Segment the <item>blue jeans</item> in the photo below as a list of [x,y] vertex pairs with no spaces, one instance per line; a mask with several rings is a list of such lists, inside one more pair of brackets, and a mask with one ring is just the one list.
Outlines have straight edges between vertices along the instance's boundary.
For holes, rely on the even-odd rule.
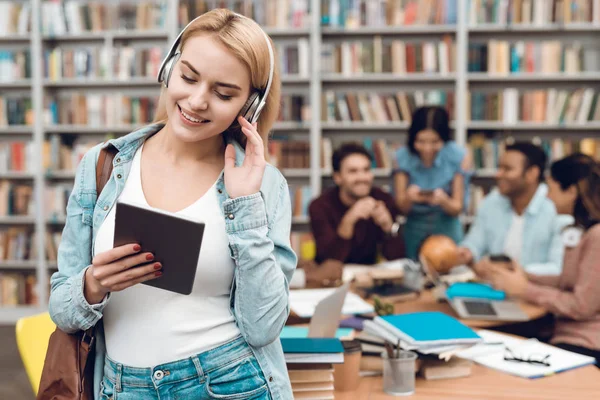
[[192,400],[219,399],[244,399],[267,400],[271,398],[262,370],[248,345],[241,336],[216,348],[185,359],[156,366],[152,368],[136,368],[117,363],[106,356],[103,381],[102,379],[100,398],[104,400],[128,400],[151,399],[169,400],[180,399]]

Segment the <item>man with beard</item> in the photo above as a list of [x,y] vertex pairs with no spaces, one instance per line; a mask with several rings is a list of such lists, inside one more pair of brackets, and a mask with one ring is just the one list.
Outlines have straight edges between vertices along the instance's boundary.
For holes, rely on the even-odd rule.
[[316,263],[322,263],[327,260],[337,260],[339,264],[373,264],[377,262],[379,254],[388,260],[401,258],[405,256],[404,242],[397,219],[400,214],[393,197],[379,188],[373,187],[374,176],[371,168],[372,158],[369,152],[361,145],[349,143],[343,145],[335,151],[332,158],[333,176],[336,187],[329,189],[311,203],[309,209],[312,230],[316,244]]
[[478,208],[476,218],[459,250],[461,262],[465,264],[472,264],[477,274],[485,279],[490,269],[490,255],[503,254],[509,256],[511,260],[524,268],[526,272],[541,275],[559,275],[562,269],[563,247],[561,236],[562,228],[572,220],[567,216],[558,216],[553,204],[547,197],[547,188],[543,181],[544,170],[546,165],[546,156],[542,148],[530,143],[517,143],[507,146],[500,159],[498,171],[496,176],[497,188],[488,195]]

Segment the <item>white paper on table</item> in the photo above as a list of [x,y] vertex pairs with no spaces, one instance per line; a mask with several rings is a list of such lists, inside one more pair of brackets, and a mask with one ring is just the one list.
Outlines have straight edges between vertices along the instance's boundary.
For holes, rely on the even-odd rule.
[[396,260],[382,262],[374,265],[348,264],[344,265],[342,279],[344,283],[352,281],[356,276],[360,274],[367,273],[374,270],[404,270],[407,260],[403,259]]
[[[291,310],[300,317],[305,318],[313,317],[315,308],[320,301],[334,292],[337,288],[326,288],[324,289],[313,289],[291,290],[289,298]],[[348,315],[370,313],[374,312],[374,307],[365,301],[359,296],[354,293],[348,292],[346,296],[342,309],[342,314]]]
[[[532,379],[538,378],[574,368],[595,363],[594,358],[571,352],[540,342],[535,339],[521,339],[481,329],[478,333],[484,340],[484,344],[478,344],[466,350],[457,352],[456,356],[472,360],[480,364],[509,374]],[[548,359],[549,367],[532,364],[507,361],[504,360],[505,348],[509,348],[515,356],[526,358],[534,356],[540,358],[550,355]],[[502,342],[502,345],[486,344]]]

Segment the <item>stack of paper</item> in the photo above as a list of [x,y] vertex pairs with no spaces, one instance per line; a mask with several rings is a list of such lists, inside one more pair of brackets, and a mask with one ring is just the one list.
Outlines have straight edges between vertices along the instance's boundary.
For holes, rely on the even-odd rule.
[[[328,288],[324,289],[315,289],[291,290],[289,298],[291,310],[300,317],[305,318],[310,318],[314,314],[315,308],[321,300],[331,295],[337,289],[333,288]],[[348,292],[345,298],[342,310],[342,314],[348,315],[370,313],[374,312],[374,307],[365,301],[359,296],[353,293]]]
[[[594,358],[567,351],[538,341],[534,339],[522,339],[490,331],[480,330],[479,334],[486,342],[456,353],[458,357],[472,360],[482,365],[513,375],[533,379],[550,375],[560,372],[596,363]],[[516,357],[522,360],[541,360],[545,358],[549,366],[533,363],[504,360],[508,354],[508,358]]]

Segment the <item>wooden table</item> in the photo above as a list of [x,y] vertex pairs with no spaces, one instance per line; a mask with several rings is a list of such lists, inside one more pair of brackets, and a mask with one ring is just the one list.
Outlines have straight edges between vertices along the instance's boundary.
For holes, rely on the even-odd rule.
[[[434,295],[433,290],[424,290],[417,299],[404,302],[394,303],[394,313],[404,313],[424,311],[441,311],[458,319],[458,316],[449,304],[445,301],[438,301]],[[525,302],[519,302],[520,305],[524,312],[528,315],[530,320],[534,320],[543,316],[548,312],[544,308]],[[467,325],[474,328],[485,328],[509,324],[511,321],[495,321],[485,320],[463,319],[462,322]]]
[[[594,366],[588,366],[547,377],[533,380],[508,375],[473,363],[472,374],[468,377],[443,380],[425,380],[417,377],[415,393],[407,398],[417,400],[443,400],[447,399],[466,400],[504,400],[508,399],[521,400],[600,400],[600,370]],[[382,383],[382,376],[376,377],[363,377],[357,392],[335,392],[335,400],[360,400],[397,399],[402,397],[392,396],[383,392]]]

